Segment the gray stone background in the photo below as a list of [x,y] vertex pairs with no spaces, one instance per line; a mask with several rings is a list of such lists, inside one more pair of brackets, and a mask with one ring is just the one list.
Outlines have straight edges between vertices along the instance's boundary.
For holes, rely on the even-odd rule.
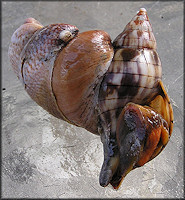
[[[173,1],[165,2],[160,1],[114,2],[74,2],[70,1],[66,2],[59,1],[53,2],[46,1],[26,2],[10,2],[2,1],[2,88],[2,111],[3,109],[2,123],[2,198],[97,198],[180,198],[184,196],[183,184],[183,111],[183,2],[177,2]],[[100,29],[104,30],[110,34],[112,40],[118,35],[141,7],[146,8],[155,34],[158,46],[158,52],[162,61],[163,73],[163,81],[173,104],[174,114],[174,128],[172,136],[167,146],[159,156],[142,167],[134,170],[128,174],[118,191],[113,190],[111,186],[104,188],[99,185],[99,174],[103,160],[103,148],[99,136],[94,135],[81,128],[76,127],[53,117],[36,104],[27,94],[11,68],[7,53],[10,40],[12,34],[23,22],[26,17],[33,17],[40,21],[44,26],[53,23],[66,23],[75,25],[79,28],[81,32],[92,29]]]

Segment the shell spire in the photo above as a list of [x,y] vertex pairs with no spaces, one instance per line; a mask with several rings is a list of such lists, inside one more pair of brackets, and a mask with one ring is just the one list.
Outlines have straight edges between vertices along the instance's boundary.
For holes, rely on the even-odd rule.
[[126,26],[122,33],[119,34],[116,38],[113,43],[113,46],[116,48],[131,48],[144,49],[142,48],[156,49],[156,41],[153,33],[151,24],[150,24],[146,9],[144,8],[140,8],[140,9],[135,17],[132,18],[132,19]]

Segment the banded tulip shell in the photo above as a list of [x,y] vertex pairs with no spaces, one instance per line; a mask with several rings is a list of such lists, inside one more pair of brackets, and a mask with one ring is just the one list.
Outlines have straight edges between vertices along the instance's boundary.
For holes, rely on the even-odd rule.
[[104,160],[100,174],[99,182],[101,186],[106,186],[110,183],[117,190],[124,177],[133,169],[141,166],[152,159],[159,154],[166,145],[172,132],[173,126],[173,112],[170,100],[161,81],[162,71],[160,59],[156,51],[156,41],[145,9],[141,8],[137,14],[127,25],[121,34],[120,32],[112,44],[109,34],[101,30],[95,30],[79,33],[78,29],[74,26],[66,24],[52,24],[44,27],[39,22],[32,18],[28,18],[23,25],[18,28],[14,33],[11,39],[9,50],[9,57],[13,68],[18,77],[22,82],[29,96],[51,114],[56,117],[78,126],[82,127],[91,132],[100,135],[104,148]]

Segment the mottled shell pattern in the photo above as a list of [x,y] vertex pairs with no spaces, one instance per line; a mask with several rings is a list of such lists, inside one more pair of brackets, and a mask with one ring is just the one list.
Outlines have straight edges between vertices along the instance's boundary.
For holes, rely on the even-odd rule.
[[70,123],[84,128],[92,133],[100,135],[104,149],[104,160],[100,174],[99,182],[101,186],[106,186],[110,183],[115,189],[119,188],[120,184],[125,176],[133,169],[141,166],[158,155],[168,142],[173,128],[173,112],[170,100],[161,81],[162,73],[161,63],[158,55],[156,51],[156,41],[145,9],[141,8],[137,14],[127,25],[121,34],[120,32],[112,44],[110,37],[105,31],[99,30],[93,30],[80,33],[77,27],[67,24],[53,24],[46,26],[41,25],[36,19],[29,18],[16,30],[12,36],[8,52],[11,64],[17,76],[22,82],[27,92],[33,100],[54,116]]
[[68,42],[64,36],[65,40],[64,42],[60,37],[64,30],[66,34],[66,30],[71,33],[72,37],[75,37],[79,30],[74,26],[66,24],[54,24],[44,27],[38,23],[35,19],[29,18],[25,22],[13,35],[11,39],[11,43],[9,49],[9,55],[13,68],[17,75],[24,85],[26,90],[33,100],[36,102],[46,110],[56,117],[63,119],[66,119],[62,112],[58,108],[55,97],[53,94],[52,83],[52,76],[54,63],[56,58],[58,54],[66,44]]

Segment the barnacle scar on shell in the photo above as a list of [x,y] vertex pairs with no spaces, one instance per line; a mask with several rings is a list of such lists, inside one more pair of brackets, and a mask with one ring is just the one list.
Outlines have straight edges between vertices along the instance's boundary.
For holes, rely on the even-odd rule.
[[110,184],[117,190],[125,176],[132,170],[143,165],[158,155],[164,148],[168,142],[172,132],[173,126],[173,112],[169,97],[165,90],[162,81],[162,72],[161,63],[156,48],[156,41],[145,9],[141,8],[133,18],[126,26],[122,33],[120,33],[112,43],[110,37],[105,31],[99,30],[93,30],[80,33],[77,27],[67,24],[52,24],[44,26],[33,18],[29,18],[13,33],[8,53],[11,64],[17,76],[21,81],[27,92],[31,98],[51,114],[56,117],[77,126],[83,127],[91,133],[100,135],[104,151],[104,159],[100,174],[99,181],[100,185],[104,187]]

